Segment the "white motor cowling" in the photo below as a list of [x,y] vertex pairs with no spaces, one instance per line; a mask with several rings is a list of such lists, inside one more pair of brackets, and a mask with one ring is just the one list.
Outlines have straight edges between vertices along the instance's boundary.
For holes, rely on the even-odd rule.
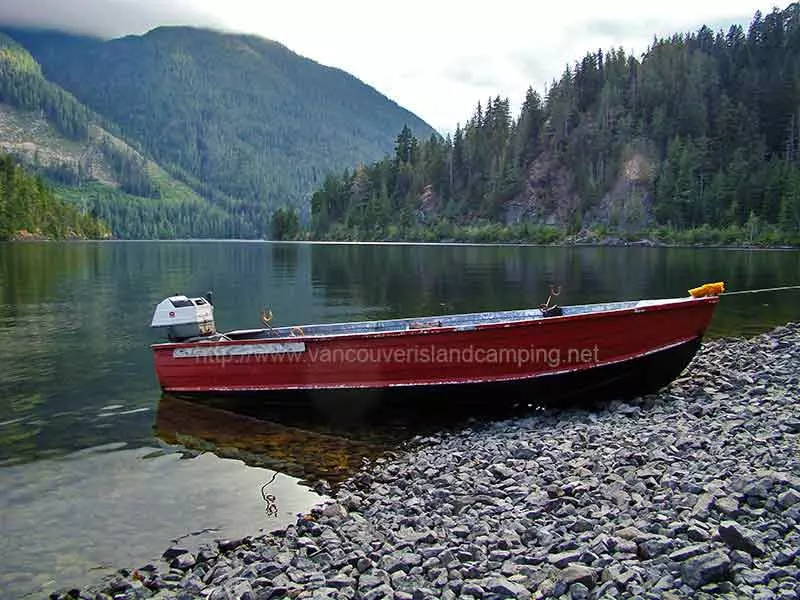
[[175,342],[185,341],[191,338],[216,334],[213,312],[213,306],[209,298],[189,298],[184,295],[175,295],[164,300],[157,305],[151,323],[152,328],[166,330],[166,335],[169,340]]

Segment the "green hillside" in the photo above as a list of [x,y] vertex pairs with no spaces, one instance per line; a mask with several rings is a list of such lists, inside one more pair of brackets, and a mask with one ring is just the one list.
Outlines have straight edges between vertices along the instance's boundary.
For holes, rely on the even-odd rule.
[[44,78],[41,67],[25,49],[6,36],[0,34],[0,151],[8,154],[51,183],[56,196],[76,203],[82,211],[100,216],[118,238],[182,237],[253,237],[257,229],[243,217],[205,200],[186,184],[174,178],[142,153],[108,130],[118,128],[84,106],[66,91]]
[[107,41],[58,33],[11,30],[5,31],[33,55],[47,78],[67,90],[91,109],[119,127],[120,135],[136,143],[158,163],[224,211],[242,216],[260,235],[269,231],[269,217],[276,206],[292,205],[307,213],[309,195],[327,173],[379,158],[391,149],[395,133],[407,124],[418,136],[427,137],[435,132],[423,121],[350,75],[294,54],[278,43],[253,36],[227,34],[182,27],[162,27],[145,34]]
[[108,228],[94,216],[72,205],[57,198],[41,179],[30,174],[9,155],[0,153],[0,241],[18,238],[22,239],[31,237],[53,239],[78,238],[104,239],[110,235]]
[[747,29],[734,25],[724,32],[702,27],[697,32],[656,39],[641,59],[617,49],[588,53],[552,83],[545,98],[530,89],[518,117],[511,116],[509,100],[497,97],[478,105],[474,115],[447,140],[420,140],[405,130],[397,137],[395,151],[380,162],[329,178],[313,197],[314,236],[353,239],[529,239],[547,241],[592,228],[596,234],[627,238],[645,235],[667,240],[728,243],[800,243],[800,4],[766,14],[757,13]]

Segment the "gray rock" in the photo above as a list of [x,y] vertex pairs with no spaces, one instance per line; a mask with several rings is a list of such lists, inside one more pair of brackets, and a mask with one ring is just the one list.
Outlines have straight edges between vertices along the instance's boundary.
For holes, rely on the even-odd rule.
[[580,582],[576,582],[570,586],[569,590],[572,600],[587,600],[590,596],[590,591],[587,586]]
[[429,547],[418,548],[418,552],[424,561],[425,560],[435,557],[439,557],[447,549],[443,546],[433,546]]
[[173,546],[164,551],[162,556],[165,560],[170,561],[175,558],[181,555],[189,552],[190,551],[186,548],[178,546]]
[[337,589],[341,589],[347,587],[356,587],[356,583],[355,579],[346,575],[338,573],[328,578],[327,577],[325,582],[327,586]]
[[733,564],[740,564],[749,567],[753,567],[753,557],[749,554],[740,550],[732,550],[729,555],[731,559]]
[[381,567],[389,573],[401,570],[407,572],[413,567],[422,564],[422,558],[419,554],[407,552],[401,552],[388,555],[383,557],[381,561]]
[[505,578],[491,578],[485,585],[485,589],[494,594],[498,594],[504,598],[514,598],[520,600],[527,600],[532,596],[526,588],[519,584],[511,581]]
[[264,599],[281,598],[285,597],[288,591],[287,587],[277,586],[268,586],[263,588],[259,589],[257,596],[258,596],[259,600]]
[[233,538],[229,539],[221,540],[217,542],[220,551],[224,552],[228,552],[248,543],[249,543],[250,539],[249,537],[245,537],[241,538]]
[[549,555],[547,559],[549,563],[559,568],[563,568],[571,563],[579,561],[581,556],[582,552],[573,550]]
[[710,536],[708,532],[701,528],[696,526],[693,526],[688,528],[686,533],[687,537],[690,541],[699,542],[703,542],[709,540],[711,536]]
[[717,488],[713,488],[709,491],[701,494],[692,509],[692,514],[700,518],[707,518],[711,507],[714,503],[718,494],[720,494],[720,490]]
[[510,479],[514,477],[515,471],[509,468],[505,464],[499,463],[491,466],[489,470],[496,478],[501,479]]
[[702,543],[683,547],[674,551],[669,554],[669,558],[674,561],[679,562],[686,560],[705,553],[709,550],[708,544]]
[[681,575],[684,582],[693,588],[697,589],[709,583],[724,580],[729,576],[731,563],[730,559],[723,553],[718,551],[697,556],[689,559],[683,562],[681,568]]
[[571,565],[561,570],[558,576],[558,581],[564,582],[568,587],[576,583],[580,583],[591,589],[596,583],[598,576],[597,572],[591,568],[579,565]]
[[770,476],[766,476],[758,478],[749,477],[742,480],[738,486],[742,494],[747,498],[765,499],[769,497],[771,488],[774,484],[774,479]]
[[778,505],[785,509],[793,506],[799,502],[800,502],[800,492],[793,489],[790,489],[778,495],[777,499]]
[[736,513],[739,509],[739,503],[734,497],[727,496],[715,498],[714,505],[718,510],[724,514],[729,515]]
[[385,580],[374,575],[370,573],[363,573],[358,579],[358,590],[368,590],[379,586],[385,583]]
[[760,585],[767,582],[767,573],[760,570],[745,568],[738,572],[736,578],[751,586]]
[[382,584],[379,586],[371,589],[363,595],[363,600],[381,600],[387,598],[393,598],[394,594],[394,590],[390,586],[386,584]]
[[618,596],[619,592],[616,582],[612,581],[607,581],[598,586],[594,591],[596,598],[614,598]]
[[629,565],[628,566],[618,563],[608,568],[603,571],[602,578],[605,581],[613,581],[621,589],[625,589],[633,584],[642,583],[642,577],[637,568]]
[[182,570],[187,570],[193,567],[196,563],[196,557],[190,552],[185,552],[174,557],[170,564],[171,568],[176,568]]
[[231,592],[232,597],[236,598],[240,600],[255,600],[255,595],[251,585],[248,581],[239,581],[232,587]]
[[754,556],[763,556],[766,551],[763,543],[756,533],[734,521],[725,521],[719,526],[718,533],[721,539],[731,548],[744,551]]
[[531,448],[527,446],[518,446],[513,448],[511,452],[511,456],[516,459],[527,460],[531,460],[537,458],[537,452]]
[[791,577],[796,574],[796,572],[785,567],[776,567],[770,569],[767,575],[768,579],[773,580],[780,580]]
[[337,502],[333,502],[325,505],[322,510],[322,516],[329,518],[342,518],[347,515],[347,511],[343,505]]
[[197,555],[197,562],[207,562],[211,561],[215,559],[219,556],[219,551],[215,548],[202,548]]
[[361,557],[357,559],[356,567],[359,573],[364,573],[370,569],[375,565],[372,560],[366,557]]
[[633,541],[639,543],[652,537],[652,534],[646,533],[635,527],[629,526],[630,527],[625,527],[616,531],[616,537]]
[[578,533],[586,532],[594,530],[596,526],[595,522],[587,518],[580,516],[579,515],[575,522],[572,526],[572,530]]
[[638,546],[635,541],[621,538],[611,538],[610,543],[611,549],[615,552],[626,554],[636,554],[638,550]]
[[462,597],[466,595],[475,598],[483,598],[485,595],[485,591],[483,587],[475,583],[469,582],[465,582],[461,588],[461,593]]
[[674,542],[668,538],[662,537],[654,537],[643,541],[638,544],[639,555],[644,559],[651,559],[666,553],[670,551],[674,546]]

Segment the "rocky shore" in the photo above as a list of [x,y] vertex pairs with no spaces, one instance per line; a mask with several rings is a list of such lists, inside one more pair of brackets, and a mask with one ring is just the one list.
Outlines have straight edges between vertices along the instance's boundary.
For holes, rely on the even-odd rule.
[[165,552],[163,564],[121,573],[101,591],[73,590],[72,597],[97,599],[206,598],[210,600],[289,598],[381,599],[586,598],[746,598],[791,600],[800,597],[800,326],[791,324],[750,340],[722,340],[706,343],[684,376],[659,394],[590,410],[538,411],[521,418],[477,426],[450,434],[418,439],[412,448],[369,464],[324,503],[286,529],[262,537],[224,542],[195,554],[174,547]]

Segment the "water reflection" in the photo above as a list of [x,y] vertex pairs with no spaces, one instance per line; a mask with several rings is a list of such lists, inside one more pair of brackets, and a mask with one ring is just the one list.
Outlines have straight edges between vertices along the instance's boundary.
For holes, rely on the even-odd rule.
[[[241,537],[279,528],[295,521],[298,513],[305,512],[322,498],[290,476],[217,456],[209,452],[176,452],[172,447],[129,448],[122,444],[112,444],[73,453],[64,457],[3,468],[0,503],[3,507],[0,594],[3,598],[41,598],[58,588],[88,585],[121,568],[138,567],[158,560],[165,548],[176,543],[193,550],[216,539]],[[274,510],[266,514],[260,487],[272,479],[268,493],[275,495]]]
[[218,456],[239,459],[249,465],[263,467],[312,482],[325,481],[335,486],[360,468],[364,459],[375,459],[398,440],[380,439],[373,430],[366,440],[359,438],[359,429],[337,430],[323,421],[314,421],[311,414],[262,407],[256,401],[244,403],[229,399],[190,401],[163,394],[159,402],[155,428],[156,434],[162,441],[199,451],[211,451]]
[[[294,277],[298,271],[299,256],[301,247],[295,244],[276,244],[271,246],[273,269],[276,275],[284,277]],[[308,252],[303,252],[303,258],[308,258]]]
[[[412,246],[315,245],[310,249],[313,287],[323,290],[329,302],[336,300],[362,307],[364,317],[377,319],[405,316],[448,314],[486,310],[503,310],[536,306],[545,301],[551,284],[561,285],[560,305],[664,297],[686,296],[688,288],[707,282],[725,280],[730,291],[800,284],[800,251],[778,251],[676,248],[471,246]],[[751,335],[800,318],[800,291],[725,297],[717,310],[708,337]]]
[[[273,310],[274,325],[422,316],[537,306],[546,299],[550,284],[561,284],[560,304],[684,295],[689,286],[724,279],[732,290],[797,284],[800,280],[800,252],[704,249],[624,248],[569,248],[497,246],[277,244],[225,242],[0,243],[0,398],[0,464],[42,459],[87,447],[121,441],[133,446],[149,444],[158,388],[148,345],[158,338],[148,327],[153,305],[172,292],[202,293],[214,289],[217,322],[221,330],[259,326],[263,307]],[[760,295],[727,297],[719,304],[708,337],[754,334],[800,317],[800,292],[778,292]],[[118,410],[105,410],[108,404],[121,406]]]
[[[157,338],[148,328],[153,306],[170,293],[214,290],[217,322],[222,329],[257,327],[263,306],[273,309],[275,325],[423,316],[536,306],[546,299],[550,284],[561,284],[560,304],[684,295],[690,286],[723,278],[731,289],[770,287],[800,283],[800,252],[697,249],[591,248],[548,248],[500,246],[278,244],[226,242],[76,242],[72,243],[0,243],[0,503],[3,507],[0,534],[5,544],[0,557],[0,589],[13,597],[55,585],[79,585],[91,569],[106,562],[125,567],[157,557],[173,536],[204,529],[250,533],[268,518],[260,488],[278,472],[334,485],[363,463],[420,435],[462,425],[463,418],[442,422],[419,415],[350,427],[309,421],[308,415],[265,415],[256,402],[205,406],[160,399],[149,346]],[[717,310],[708,336],[752,334],[800,318],[800,292],[725,297]],[[274,496],[280,518],[291,518],[316,496],[288,475],[277,475],[264,492]],[[189,450],[192,460],[153,449],[166,442]]]
[[383,456],[413,447],[417,441],[429,435],[440,434],[536,411],[538,407],[523,403],[515,405],[484,403],[461,407],[455,411],[433,404],[427,407],[421,404],[415,412],[393,405],[384,405],[372,411],[348,410],[347,400],[341,397],[335,413],[306,405],[296,407],[266,403],[262,397],[222,396],[186,399],[164,394],[159,401],[155,428],[157,437],[164,442],[200,452],[211,452],[221,457],[238,459],[249,465],[271,469],[297,478],[314,489],[336,488],[365,465]]

